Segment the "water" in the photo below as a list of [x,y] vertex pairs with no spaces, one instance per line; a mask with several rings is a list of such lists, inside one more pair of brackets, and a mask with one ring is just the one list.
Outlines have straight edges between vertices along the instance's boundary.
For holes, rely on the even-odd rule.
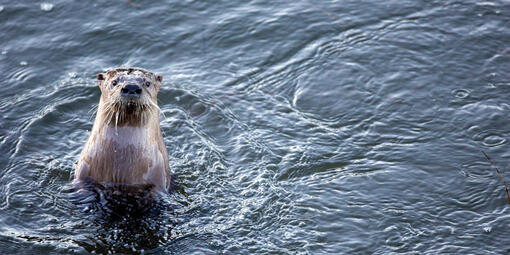
[[[0,103],[0,247],[4,254],[168,253],[239,254],[340,254],[439,253],[505,254],[509,252],[510,212],[501,181],[480,150],[488,152],[509,182],[510,86],[510,1],[314,1],[95,1],[4,1],[0,2],[0,80],[3,88]],[[94,114],[90,111],[100,98],[94,74],[118,66],[143,67],[165,76],[159,103],[165,118],[161,121],[176,189],[164,197],[154,212],[111,221],[101,213],[108,206],[74,190],[70,182],[75,163],[92,126]]]

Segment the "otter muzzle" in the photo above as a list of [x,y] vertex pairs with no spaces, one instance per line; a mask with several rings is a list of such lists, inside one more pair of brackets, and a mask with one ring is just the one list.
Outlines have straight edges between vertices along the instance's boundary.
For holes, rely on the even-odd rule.
[[142,90],[140,86],[131,84],[124,86],[121,90],[121,96],[125,97],[134,98],[139,98],[142,92]]

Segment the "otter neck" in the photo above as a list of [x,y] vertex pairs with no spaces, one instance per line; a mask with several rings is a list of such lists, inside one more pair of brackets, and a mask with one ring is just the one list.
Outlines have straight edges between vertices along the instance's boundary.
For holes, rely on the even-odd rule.
[[122,148],[128,145],[135,145],[138,147],[150,146],[162,134],[160,129],[158,115],[150,116],[145,122],[141,123],[138,121],[132,123],[130,122],[119,122],[115,123],[115,120],[103,118],[104,115],[98,115],[96,118],[93,129],[93,133],[98,134],[95,138],[103,144],[115,144],[116,148],[122,149],[116,152],[122,154],[123,152]]
[[96,121],[99,121],[101,126],[111,126],[120,127],[124,126],[137,127],[143,127],[156,125],[159,129],[159,118],[157,110],[150,106],[137,104],[136,102],[133,103],[119,102],[112,105],[107,105],[101,102],[100,102],[97,113]]

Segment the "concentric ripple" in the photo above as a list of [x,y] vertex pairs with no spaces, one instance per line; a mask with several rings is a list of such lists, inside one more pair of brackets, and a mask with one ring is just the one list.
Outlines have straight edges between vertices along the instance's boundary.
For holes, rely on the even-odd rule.
[[[510,67],[509,37],[510,10],[504,1],[325,1],[303,0],[291,2],[259,1],[180,1],[166,2],[129,0],[89,2],[56,0],[39,2],[0,1],[0,79],[1,83],[0,114],[0,250],[6,254],[87,254],[91,253],[160,254],[507,254],[510,213],[503,184],[494,168],[479,151],[489,154],[508,182],[508,141],[510,112],[508,71]],[[90,185],[80,190],[71,180],[78,155],[89,134],[100,95],[95,74],[120,65],[146,68],[164,76],[158,96],[161,127],[169,153],[173,182],[171,192],[149,201],[109,192],[108,185]]]

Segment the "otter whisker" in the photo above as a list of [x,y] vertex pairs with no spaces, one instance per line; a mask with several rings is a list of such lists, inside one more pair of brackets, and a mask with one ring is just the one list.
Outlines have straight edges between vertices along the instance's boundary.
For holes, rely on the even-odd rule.
[[89,111],[87,112],[89,113],[96,112],[98,108],[98,105],[93,105]]
[[106,116],[105,114],[106,119],[105,121],[107,125],[109,125],[111,121],[112,110],[111,112],[109,109],[110,108],[107,104],[107,106],[105,106],[104,112],[106,112]]
[[113,105],[111,101],[108,101],[106,104],[104,111],[108,114],[106,115],[107,121],[108,126],[111,122],[116,111],[113,109]]
[[149,100],[149,103],[148,108],[150,109],[151,115],[156,113],[152,112],[155,110],[157,115],[158,114],[161,113],[163,117],[163,119],[166,119],[166,116],[159,106],[154,102],[151,100]]
[[161,111],[161,110],[158,105],[151,100],[149,100],[150,107],[151,106],[155,108],[159,111]]
[[[91,119],[93,115],[97,115],[98,105],[93,105],[92,107],[88,112],[90,115],[91,113],[89,120]],[[92,113],[94,114],[91,114]]]
[[159,114],[160,112],[163,117],[163,120],[166,120],[166,116],[164,112],[161,110],[160,109]]
[[142,116],[138,119],[140,119],[140,124],[141,126],[145,125],[146,121],[145,123],[146,119],[145,121],[145,113],[144,115],[142,111],[140,114]]
[[115,128],[117,134],[117,129],[118,119],[119,115],[117,111],[115,114]]

